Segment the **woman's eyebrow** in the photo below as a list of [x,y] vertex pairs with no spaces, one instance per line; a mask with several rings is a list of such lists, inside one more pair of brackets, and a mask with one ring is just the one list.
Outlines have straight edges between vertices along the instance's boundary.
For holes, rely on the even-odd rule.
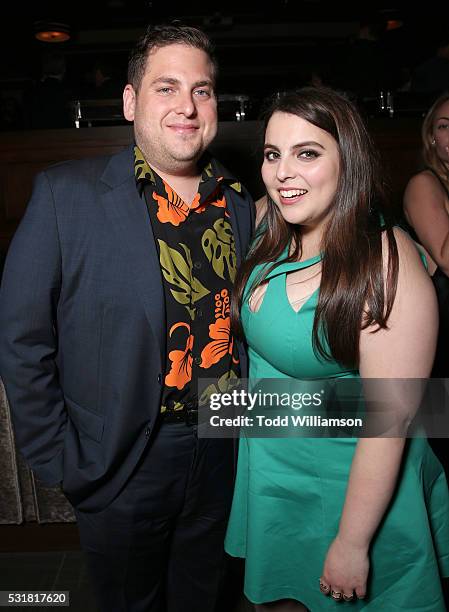
[[[305,141],[296,144],[291,147],[292,150],[298,148],[300,148],[306,146],[315,146],[325,150],[325,147],[319,143],[315,141]],[[277,146],[268,143],[264,143],[264,148],[269,148],[277,150],[279,150]]]

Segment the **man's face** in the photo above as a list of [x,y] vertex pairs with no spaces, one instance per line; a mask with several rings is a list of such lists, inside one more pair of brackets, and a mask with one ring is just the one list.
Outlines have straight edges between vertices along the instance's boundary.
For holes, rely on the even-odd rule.
[[199,158],[215,137],[217,129],[217,112],[213,78],[213,67],[206,53],[199,49],[182,44],[175,44],[154,49],[147,59],[145,71],[137,93],[130,84],[126,85],[124,92],[124,114],[126,119],[133,122],[136,141],[149,163],[161,171],[170,174],[177,174],[191,171]]

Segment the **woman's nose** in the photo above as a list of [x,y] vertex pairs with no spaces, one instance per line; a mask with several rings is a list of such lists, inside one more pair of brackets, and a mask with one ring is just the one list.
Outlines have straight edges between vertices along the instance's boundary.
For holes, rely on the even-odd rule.
[[290,160],[286,159],[280,159],[277,165],[276,169],[276,173],[278,180],[283,181],[287,180],[289,178],[293,178],[296,173]]

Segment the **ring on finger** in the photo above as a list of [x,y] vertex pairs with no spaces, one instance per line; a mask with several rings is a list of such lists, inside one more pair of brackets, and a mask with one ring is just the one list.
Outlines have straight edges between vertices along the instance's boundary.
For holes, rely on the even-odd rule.
[[343,596],[341,592],[337,592],[333,590],[331,590],[331,596],[334,600],[339,601],[341,600]]
[[320,581],[320,591],[325,594],[329,594],[330,588],[331,587],[327,585]]

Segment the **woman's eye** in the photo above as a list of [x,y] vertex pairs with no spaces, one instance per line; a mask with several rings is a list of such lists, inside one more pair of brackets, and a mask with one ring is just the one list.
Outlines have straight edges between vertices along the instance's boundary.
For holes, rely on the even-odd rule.
[[269,161],[273,161],[279,158],[279,153],[278,153],[274,151],[266,151],[264,154],[266,160]]
[[298,157],[305,159],[316,159],[318,156],[319,158],[319,153],[313,150],[302,150],[298,155]]
[[448,123],[441,123],[443,124],[439,124],[438,127],[439,131],[441,129],[448,129],[449,125]]

